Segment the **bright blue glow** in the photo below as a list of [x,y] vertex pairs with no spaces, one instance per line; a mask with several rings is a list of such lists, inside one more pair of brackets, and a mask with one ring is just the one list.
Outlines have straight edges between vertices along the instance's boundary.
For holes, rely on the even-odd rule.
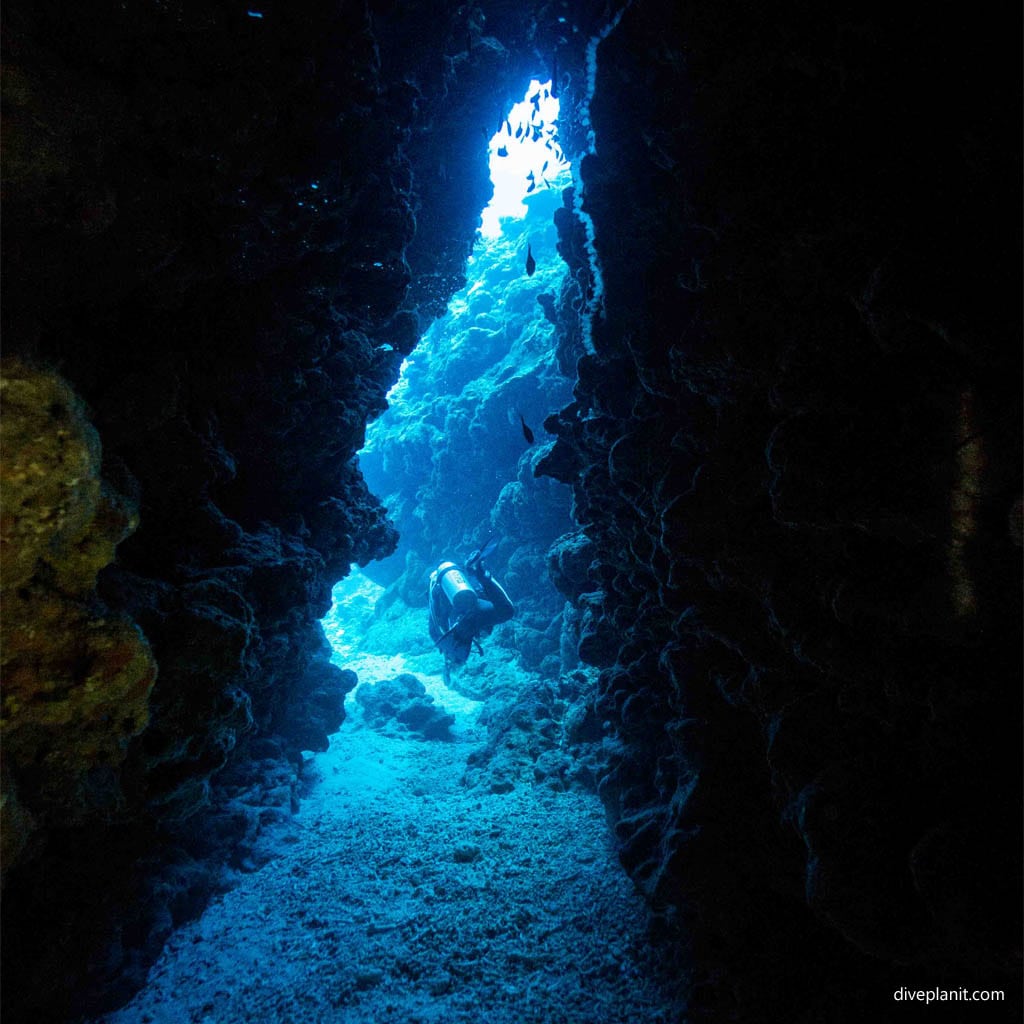
[[264,15],[260,12],[252,10],[248,10],[247,13],[249,17],[253,18],[262,19]]
[[489,162],[494,195],[482,214],[481,234],[485,238],[498,238],[501,234],[501,218],[521,219],[527,214],[527,208],[523,201],[526,195],[550,187],[565,188],[570,182],[570,168],[557,141],[557,122],[560,104],[557,98],[550,95],[551,83],[532,80],[522,101],[513,106],[507,119],[489,142]]
[[[557,141],[558,100],[551,98],[548,85],[534,81],[490,144],[490,164],[496,195],[483,214],[485,228],[466,264],[466,285],[451,297],[446,314],[427,328],[388,394],[388,410],[368,426],[358,462],[370,491],[380,496],[403,536],[397,553],[379,566],[368,567],[365,576],[356,570],[335,588],[335,605],[323,622],[339,665],[357,670],[361,681],[376,681],[411,671],[449,708],[453,695],[442,681],[443,659],[428,636],[421,607],[405,609],[403,600],[390,604],[386,617],[372,612],[383,592],[371,579],[393,580],[410,554],[423,566],[443,555],[467,556],[470,533],[491,522],[497,506],[505,517],[522,478],[533,479],[531,466],[539,450],[525,440],[522,423],[530,424],[539,445],[547,442],[541,426],[547,416],[572,399],[571,383],[555,371],[554,328],[539,297],[554,301],[565,274],[553,215],[563,204],[561,189],[571,184],[571,170]],[[486,673],[507,672],[521,683],[512,648],[489,644],[487,660],[473,663]],[[439,509],[453,495],[459,511]],[[533,274],[527,274],[527,252],[533,259]],[[511,586],[524,586],[513,576]]]

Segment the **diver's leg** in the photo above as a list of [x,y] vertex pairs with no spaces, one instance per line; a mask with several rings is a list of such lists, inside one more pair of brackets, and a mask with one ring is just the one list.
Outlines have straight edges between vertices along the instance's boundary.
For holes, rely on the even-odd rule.
[[493,606],[493,617],[490,621],[492,625],[501,623],[509,620],[515,615],[515,608],[504,589],[489,574],[480,581],[488,600]]

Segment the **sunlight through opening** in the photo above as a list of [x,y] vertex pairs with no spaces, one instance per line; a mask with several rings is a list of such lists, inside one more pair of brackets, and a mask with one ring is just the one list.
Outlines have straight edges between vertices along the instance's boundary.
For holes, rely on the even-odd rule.
[[551,93],[551,82],[542,83],[534,79],[530,83],[522,101],[514,105],[489,144],[489,166],[495,194],[482,214],[481,234],[485,239],[500,237],[502,217],[520,219],[526,216],[527,208],[523,201],[528,194],[548,188],[563,188],[570,184],[570,165],[566,160],[557,139],[557,124],[560,102]]
[[[559,101],[551,95],[550,84],[533,80],[489,142],[489,163],[494,195],[481,213],[482,227],[466,266],[466,285],[451,297],[446,313],[426,329],[387,395],[388,410],[368,425],[358,464],[371,491],[380,496],[403,535],[396,553],[382,562],[352,573],[334,586],[334,605],[322,622],[337,665],[357,671],[361,684],[414,673],[434,699],[452,711],[474,712],[474,705],[442,681],[442,659],[427,634],[421,608],[408,609],[387,589],[404,570],[408,559],[425,564],[436,554],[428,522],[439,513],[430,503],[441,467],[448,465],[447,448],[463,451],[452,493],[470,484],[462,499],[477,510],[474,521],[487,522],[501,497],[501,486],[491,487],[496,471],[507,487],[515,485],[527,421],[535,427],[570,397],[567,381],[562,392],[547,368],[553,361],[553,326],[538,296],[557,296],[564,271],[553,214],[562,204],[562,190],[572,185],[571,167],[557,139]],[[490,676],[521,679],[514,650],[489,643],[485,669],[482,658],[476,669]],[[502,406],[505,424],[492,423],[480,451],[479,427],[468,438],[465,409]],[[452,554],[469,554],[463,527],[452,538]],[[423,477],[417,480],[406,453],[413,449]],[[345,700],[350,713],[358,714],[356,689]]]

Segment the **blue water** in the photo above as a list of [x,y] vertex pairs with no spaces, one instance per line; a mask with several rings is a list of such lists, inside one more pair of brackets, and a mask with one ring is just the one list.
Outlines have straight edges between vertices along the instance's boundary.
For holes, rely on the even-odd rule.
[[[544,83],[533,82],[489,147],[496,196],[482,214],[482,230],[466,267],[467,281],[402,365],[400,377],[388,395],[389,410],[370,426],[358,461],[370,489],[383,500],[402,536],[396,553],[384,563],[353,572],[335,587],[333,608],[323,623],[338,665],[367,673],[366,656],[391,658],[390,669],[426,656],[418,671],[439,677],[441,659],[426,636],[425,603],[427,576],[441,559],[462,560],[495,531],[505,539],[489,565],[526,613],[539,601],[549,615],[561,607],[541,565],[549,541],[570,528],[568,490],[549,480],[536,480],[531,470],[548,442],[541,423],[571,399],[571,383],[558,372],[554,356],[554,327],[546,318],[537,296],[557,297],[566,266],[558,254],[553,214],[562,204],[562,190],[571,184],[571,169],[558,148],[552,113],[558,110]],[[515,646],[518,629],[497,629],[493,645]],[[404,572],[400,599],[382,588]],[[374,607],[387,593],[387,610],[374,615]],[[533,431],[534,443],[527,442],[523,422]],[[533,275],[527,273],[528,254],[536,262]],[[508,141],[519,130],[525,141]]]

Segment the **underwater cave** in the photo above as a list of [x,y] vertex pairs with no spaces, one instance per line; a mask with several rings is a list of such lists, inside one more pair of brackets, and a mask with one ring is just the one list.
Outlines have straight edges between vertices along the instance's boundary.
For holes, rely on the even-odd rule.
[[3,18],[3,271],[0,415],[0,840],[3,1021],[63,1024],[379,1024],[846,1024],[907,1019],[916,1003],[948,1020],[1020,1020],[1022,867],[1021,90],[1018,13],[970,21],[952,12],[691,0],[233,3],[8,1]]

